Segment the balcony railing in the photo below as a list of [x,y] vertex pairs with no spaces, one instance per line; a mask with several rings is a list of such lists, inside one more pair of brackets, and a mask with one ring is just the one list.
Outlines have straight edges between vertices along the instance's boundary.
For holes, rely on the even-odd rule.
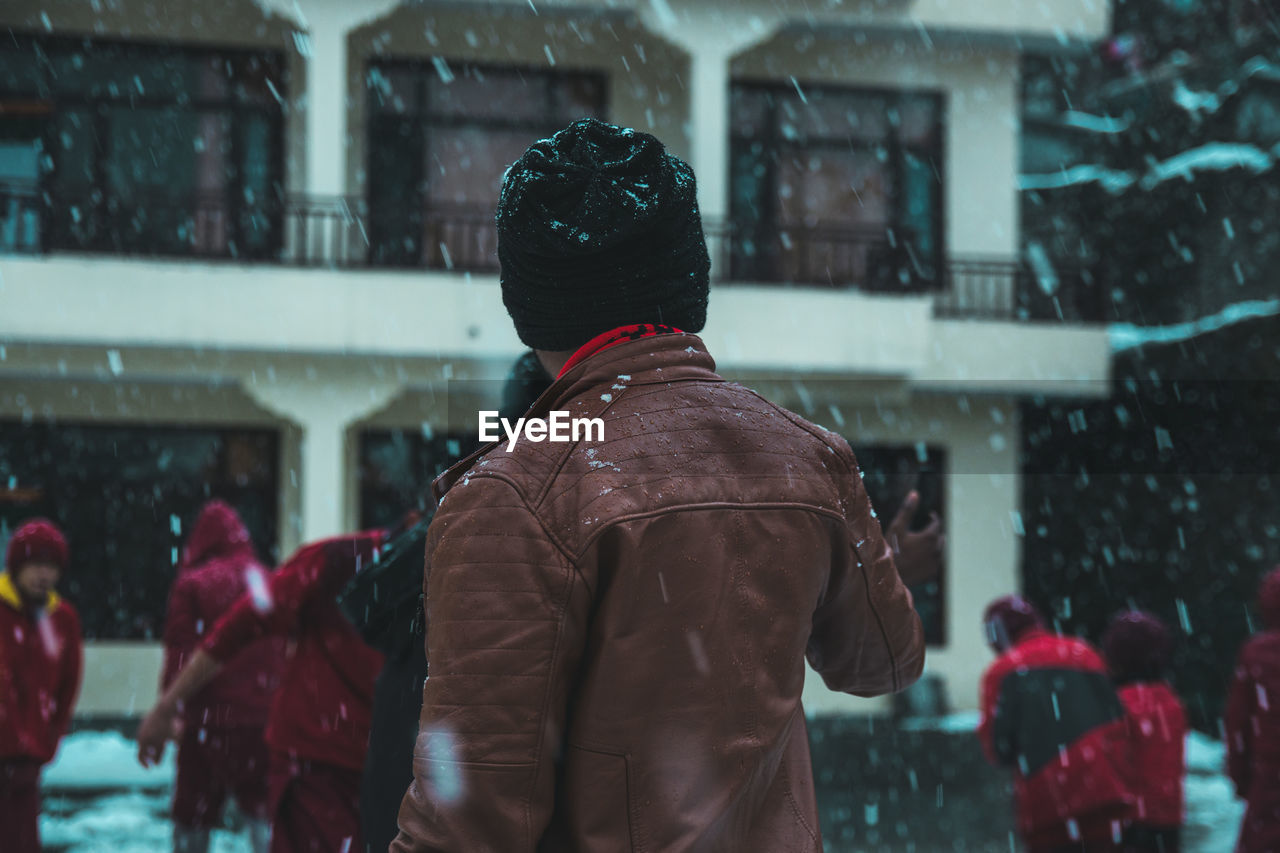
[[[154,199],[130,205],[114,200],[94,206],[60,203],[32,185],[0,184],[0,253],[88,252],[146,256],[218,258],[302,266],[429,269],[481,273],[497,271],[496,231],[490,209],[438,205],[404,215],[373,208],[360,198],[292,196],[277,204],[233,208],[220,198]],[[807,286],[901,295],[933,294],[935,313],[944,317],[1096,322],[1103,320],[1102,289],[1085,270],[1058,270],[1036,274],[1024,263],[1008,259],[922,258],[903,235],[827,227],[785,229],[774,233],[745,235],[727,223],[707,222],[706,233],[717,281]]]

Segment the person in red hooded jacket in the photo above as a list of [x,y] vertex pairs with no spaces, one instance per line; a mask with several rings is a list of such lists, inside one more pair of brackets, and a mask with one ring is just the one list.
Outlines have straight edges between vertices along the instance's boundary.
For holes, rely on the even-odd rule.
[[1227,771],[1239,796],[1247,802],[1236,853],[1273,853],[1280,850],[1280,569],[1278,565],[1262,579],[1259,594],[1259,607],[1264,629],[1247,641],[1240,651],[1229,691],[1224,722],[1227,751]]
[[355,573],[372,562],[387,533],[377,530],[322,540],[299,548],[260,588],[251,587],[213,626],[138,728],[139,761],[148,767],[157,761],[182,704],[198,694],[236,655],[264,636],[290,637],[293,643],[269,712],[265,735],[269,753],[267,779],[271,816],[271,853],[340,853],[362,849],[358,795],[368,738],[374,685],[384,658],[364,642],[336,604],[336,596]]
[[21,525],[11,538],[6,549],[5,570],[0,576],[0,832],[3,849],[12,853],[38,853],[41,849],[38,830],[40,768],[53,758],[62,737],[66,734],[79,688],[82,671],[83,644],[79,617],[72,605],[59,597],[54,589],[69,560],[66,538],[52,522],[39,518]]
[[[263,637],[229,659],[212,681],[184,703],[172,810],[175,852],[202,853],[208,849],[211,828],[217,824],[228,795],[233,795],[247,821],[253,850],[266,853],[269,835],[269,815],[266,784],[267,748],[263,735],[272,696],[278,685],[284,656],[284,638]],[[220,617],[253,586],[266,585],[267,574],[255,555],[249,532],[236,510],[221,500],[212,500],[202,507],[184,549],[179,571],[170,592],[164,632],[165,654],[160,690],[166,689]]]
[[1049,632],[1035,607],[1021,596],[1011,595],[993,601],[983,616],[989,642],[999,655],[982,677],[979,737],[990,762],[1013,769],[1017,826],[1030,853],[1124,851],[1123,836],[1135,800],[1121,770],[1130,763],[1123,706],[1111,684],[1101,656],[1084,641]]
[[1133,819],[1125,838],[1132,852],[1175,853],[1180,849],[1180,831],[1184,818],[1185,739],[1189,728],[1184,706],[1165,677],[1173,644],[1169,629],[1154,615],[1140,610],[1116,613],[1103,637],[1103,649],[1111,675],[1127,712],[1127,730],[1133,761],[1129,780],[1136,798]]

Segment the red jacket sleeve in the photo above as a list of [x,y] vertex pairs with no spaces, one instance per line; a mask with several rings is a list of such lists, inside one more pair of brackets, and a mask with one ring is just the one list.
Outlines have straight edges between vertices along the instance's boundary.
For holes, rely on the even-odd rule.
[[64,661],[61,676],[58,683],[55,709],[50,719],[51,728],[55,741],[59,741],[67,732],[79,691],[83,669],[83,641],[81,625],[78,614],[71,605],[63,603],[61,616],[63,639],[69,646]]
[[301,610],[311,601],[334,597],[361,566],[371,560],[381,540],[380,532],[375,531],[324,540],[304,546],[267,579],[265,601],[255,601],[253,592],[246,593],[218,621],[202,643],[202,649],[219,661],[225,661],[257,639],[267,635],[285,635],[297,632]]
[[167,607],[163,638],[165,648],[160,687],[162,691],[170,685],[186,660],[198,645],[200,637],[197,627],[198,615],[195,589],[185,576],[180,576],[173,582]]
[[1227,774],[1234,783],[1237,794],[1242,797],[1247,794],[1251,780],[1251,764],[1249,759],[1251,754],[1252,722],[1257,689],[1248,669],[1249,649],[1247,645],[1241,652],[1229,690],[1224,718],[1226,745]]

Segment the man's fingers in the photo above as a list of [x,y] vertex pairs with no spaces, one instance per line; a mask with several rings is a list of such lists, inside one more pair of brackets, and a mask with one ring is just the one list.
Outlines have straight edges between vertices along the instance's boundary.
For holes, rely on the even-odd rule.
[[891,530],[898,531],[907,529],[919,503],[919,493],[913,489],[907,494],[890,525]]

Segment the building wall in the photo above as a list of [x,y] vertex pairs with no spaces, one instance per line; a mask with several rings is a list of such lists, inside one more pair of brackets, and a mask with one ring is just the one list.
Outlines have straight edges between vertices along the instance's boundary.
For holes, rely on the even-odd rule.
[[[427,58],[607,72],[609,119],[654,132],[696,167],[703,213],[713,219],[728,213],[728,85],[735,77],[939,91],[945,99],[945,240],[950,253],[1009,258],[1017,251],[1016,170],[1018,57],[1010,33],[1087,39],[1107,32],[1108,3],[857,2],[815,13],[803,4],[745,0],[741,4],[558,2],[488,4],[246,0],[215,4],[14,0],[0,9],[0,26],[68,34],[267,48],[285,52],[291,80],[282,98],[286,129],[286,185],[289,191],[329,196],[363,193],[365,160],[364,68],[370,57]],[[360,429],[374,427],[471,428],[441,396],[455,379],[497,380],[521,348],[506,316],[495,276],[54,255],[49,257],[0,256],[0,417],[182,424],[241,423],[281,431],[280,551],[286,554],[303,541],[353,528],[358,517],[355,448]],[[704,337],[723,371],[863,444],[925,442],[948,451],[948,645],[930,652],[929,669],[944,674],[952,706],[972,708],[986,652],[976,620],[984,604],[1018,584],[1018,394],[1101,394],[1109,369],[1105,332],[1099,328],[939,321],[928,296],[899,297],[760,286],[716,287]],[[135,713],[152,702],[160,654],[152,643],[94,643],[80,714]],[[810,678],[805,702],[814,713],[886,708],[829,693]]]

